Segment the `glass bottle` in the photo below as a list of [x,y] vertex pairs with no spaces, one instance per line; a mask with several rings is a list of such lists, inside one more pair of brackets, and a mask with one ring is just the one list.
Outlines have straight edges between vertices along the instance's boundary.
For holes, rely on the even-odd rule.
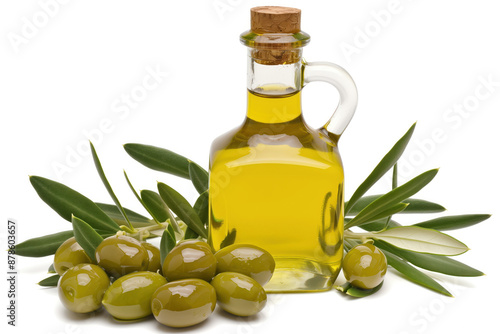
[[[338,139],[352,118],[357,102],[357,90],[349,74],[337,65],[325,62],[307,63],[302,59],[302,47],[309,43],[310,36],[300,30],[300,10],[286,7],[257,7],[251,9],[251,29],[240,36],[241,42],[248,47],[248,97],[246,118],[240,126],[216,139],[212,145],[210,154],[209,217],[209,242],[215,251],[231,244],[252,244],[264,248],[272,254],[276,262],[276,269],[272,279],[264,288],[269,292],[296,292],[329,290],[340,271],[343,250],[344,173],[337,145]],[[303,121],[301,106],[301,89],[310,81],[324,81],[334,85],[339,90],[340,102],[331,119],[321,129],[313,129]]]

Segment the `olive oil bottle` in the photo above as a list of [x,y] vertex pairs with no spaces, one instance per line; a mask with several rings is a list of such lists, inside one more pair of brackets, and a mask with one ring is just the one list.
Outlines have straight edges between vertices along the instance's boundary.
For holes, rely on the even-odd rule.
[[[249,243],[264,248],[272,254],[276,261],[276,270],[270,282],[264,286],[267,292],[299,292],[327,290],[331,287],[340,270],[343,251],[344,172],[337,145],[340,136],[352,117],[357,103],[357,90],[349,74],[336,65],[324,62],[308,63],[302,60],[302,49],[309,41],[310,36],[300,30],[300,10],[286,7],[257,7],[251,9],[251,30],[240,35],[241,42],[248,47],[248,97],[246,118],[239,127],[217,138],[212,144],[210,156],[210,177],[209,196],[210,206],[209,242],[215,250],[234,243]],[[312,81],[324,81],[332,84],[339,90],[340,102],[331,119],[320,129],[313,129],[303,121],[301,106],[301,91],[305,84]]]

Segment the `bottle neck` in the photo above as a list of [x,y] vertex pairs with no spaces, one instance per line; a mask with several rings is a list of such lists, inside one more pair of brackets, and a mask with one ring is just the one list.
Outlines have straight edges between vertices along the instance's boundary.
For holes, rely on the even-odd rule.
[[[255,49],[249,48],[247,82],[248,94],[247,113],[247,117],[257,122],[264,123],[281,123],[288,122],[301,116],[301,105],[300,92],[302,85],[302,65],[300,59],[301,49],[294,49],[298,54],[297,61],[293,63],[273,64],[265,64],[255,56]],[[281,51],[276,51],[278,56]]]

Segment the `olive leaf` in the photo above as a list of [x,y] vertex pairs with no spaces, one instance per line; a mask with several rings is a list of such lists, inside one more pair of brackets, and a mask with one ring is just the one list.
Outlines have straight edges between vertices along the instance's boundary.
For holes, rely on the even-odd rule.
[[[119,209],[114,204],[110,204],[95,202],[96,205],[102,210],[112,219],[119,225],[123,225],[125,222],[121,213]],[[154,222],[148,218],[142,215],[124,207],[128,217],[133,227],[137,228],[149,226],[154,225]]]
[[140,190],[140,197],[145,205],[156,220],[160,222],[165,222],[169,217],[165,204],[161,198],[158,193],[150,190]]
[[[403,214],[438,213],[446,210],[444,207],[436,203],[420,199],[408,198],[401,201],[401,202],[409,204],[407,208],[400,213]],[[360,198],[357,202],[351,209],[347,217],[356,216],[362,210],[371,203],[382,196],[384,196],[380,194],[375,195],[371,195]]]
[[416,226],[438,230],[442,231],[446,230],[450,230],[468,227],[479,223],[491,217],[491,214],[469,214],[465,215],[458,215],[441,217],[434,219],[414,224]]
[[391,169],[401,156],[405,149],[412,135],[416,125],[415,122],[409,129],[396,143],[386,155],[382,159],[379,163],[365,180],[356,190],[348,202],[345,207],[345,212],[347,216],[349,214],[351,209],[358,200],[390,169]]
[[407,203],[398,203],[391,206],[381,209],[378,213],[371,216],[369,221],[376,221],[380,219],[385,218],[385,219],[387,223],[387,219],[390,219],[392,215],[403,212],[407,208],[409,204]]
[[158,187],[159,193],[162,199],[171,210],[190,228],[195,232],[204,238],[208,237],[207,231],[203,224],[198,215],[194,210],[186,199],[176,191],[174,189],[163,183],[159,182]]
[[420,271],[395,255],[385,250],[382,250],[386,256],[389,265],[399,272],[404,275],[404,277],[415,283],[445,295],[452,297],[452,294],[437,282],[433,279]]
[[100,161],[94,146],[91,141],[89,141],[92,155],[95,166],[100,177],[105,187],[116,206],[119,210],[127,224],[133,230],[132,224],[131,224],[126,212],[123,208],[120,202],[114,192],[109,182],[106,177]]
[[129,187],[133,193],[136,198],[148,212],[152,217],[155,223],[159,225],[160,225],[160,221],[166,221],[166,217],[165,220],[159,220],[157,215],[156,215],[154,210],[148,205],[145,202],[142,196],[139,195],[133,186],[127,174],[124,169],[124,175]]
[[416,193],[428,184],[434,178],[438,171],[436,168],[423,173],[404,184],[383,195],[372,202],[359,212],[349,223],[345,225],[345,229],[349,228],[353,226],[358,226],[368,222],[383,211],[386,210],[393,205],[410,197]]
[[347,282],[344,284],[339,286],[335,286],[335,289],[353,297],[360,298],[368,296],[373,294],[380,290],[383,284],[383,282],[379,284],[379,285],[372,289],[361,289],[354,286],[351,283]]
[[[367,231],[379,231],[396,227],[400,226],[402,225],[392,219],[387,223],[387,218],[383,218],[362,225],[359,227]],[[351,218],[346,218],[346,222],[347,220]]]
[[171,250],[175,247],[176,243],[175,233],[174,233],[173,229],[170,224],[167,229],[165,229],[162,235],[160,242],[160,251],[161,265],[163,266],[166,257]]
[[201,194],[208,190],[209,175],[207,171],[206,171],[201,167],[197,164],[189,160],[188,169],[190,178],[193,184],[197,191]]
[[[398,187],[398,166],[397,162],[396,162],[393,167],[392,184],[392,190],[393,190]],[[383,228],[381,229],[384,230],[388,228],[392,218],[392,215],[391,215],[387,217]],[[402,211],[406,210],[406,209],[409,204],[405,206],[404,210],[400,210]]]
[[392,189],[394,189],[398,187],[398,166],[397,162],[393,165],[392,184]]
[[208,190],[207,190],[200,195],[196,201],[193,207],[193,208],[197,214],[204,225],[207,226],[208,224],[208,211],[209,199]]
[[132,143],[124,144],[124,148],[129,155],[134,159],[149,168],[155,170],[168,173],[174,175],[188,179],[190,178],[188,165],[189,165],[188,159],[180,155],[169,150],[154,146]]
[[94,228],[98,230],[107,231],[111,233],[117,232],[121,228],[92,201],[86,197],[72,189],[60,183],[38,176],[30,176],[30,182],[42,200],[46,203],[62,217],[71,223],[73,214],[78,217],[84,220]]
[[55,254],[56,251],[63,242],[70,238],[74,235],[72,230],[70,231],[64,231],[40,237],[29,239],[20,243],[15,246],[15,251],[16,255],[30,257],[42,257]]
[[168,220],[172,226],[175,231],[180,234],[182,233],[180,228],[176,219],[166,204],[162,199],[159,194],[153,191],[147,190],[141,190],[141,197],[145,205],[151,213],[157,217],[159,221],[164,222]]
[[224,248],[233,244],[234,244],[236,237],[237,230],[234,227],[226,236],[223,240],[220,245],[220,249]]
[[37,283],[38,285],[46,287],[56,287],[58,283],[60,277],[57,273],[56,275],[53,275],[46,278]]
[[211,221],[210,223],[212,227],[213,228],[217,229],[221,227],[224,221],[223,219],[216,218],[212,209],[210,209],[209,212],[209,216],[211,217]]
[[56,273],[53,262],[49,267],[47,272],[50,273]]
[[399,248],[409,250],[414,252],[441,255],[452,256],[461,254],[469,250],[467,246],[458,240],[444,233],[435,230],[412,226],[400,226],[379,232],[367,233],[354,233],[350,231],[345,231],[344,237],[349,238],[369,238],[375,240],[381,240],[391,244]]
[[453,259],[440,255],[418,253],[406,250],[395,247],[388,243],[381,240],[375,242],[375,244],[378,248],[386,250],[394,254],[420,268],[453,276],[470,277],[475,277],[485,275],[482,272]]
[[96,249],[103,240],[103,239],[91,226],[81,219],[73,215],[72,219],[74,235],[77,242],[84,250],[87,255],[89,256],[92,261],[96,262],[95,253]]
[[192,239],[197,239],[199,235],[191,229],[188,227],[187,226],[186,231],[184,237],[185,240]]

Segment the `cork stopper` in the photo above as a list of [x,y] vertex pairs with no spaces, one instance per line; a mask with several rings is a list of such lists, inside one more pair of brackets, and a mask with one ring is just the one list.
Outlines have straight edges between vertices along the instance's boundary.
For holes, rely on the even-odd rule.
[[259,64],[274,65],[295,63],[301,60],[301,48],[309,42],[310,36],[306,33],[300,30],[300,22],[301,10],[295,8],[272,6],[264,6],[251,8],[251,29],[245,32],[240,35],[240,41],[245,45],[251,48],[251,55]]
[[259,7],[255,7],[251,9],[251,31],[258,34],[269,33],[295,33],[300,32],[300,26],[301,10],[296,8],[275,6],[263,6]]

